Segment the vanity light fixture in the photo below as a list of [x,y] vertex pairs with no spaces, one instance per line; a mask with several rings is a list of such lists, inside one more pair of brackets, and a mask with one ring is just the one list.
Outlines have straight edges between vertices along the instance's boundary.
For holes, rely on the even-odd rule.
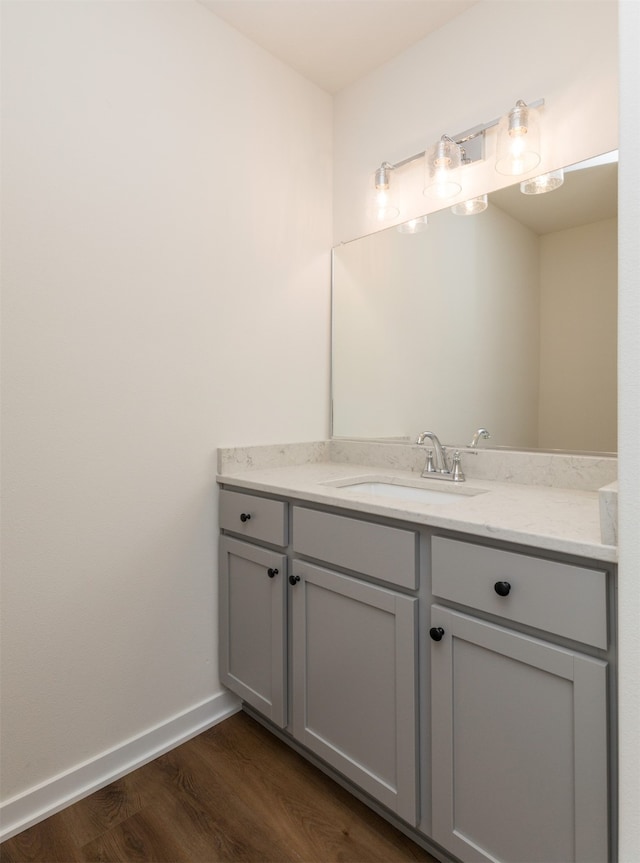
[[[545,103],[543,99],[528,104],[520,100],[505,117],[496,119],[455,135],[442,135],[438,142],[427,150],[408,157],[394,164],[384,161],[374,173],[374,187],[369,209],[370,214],[376,222],[386,222],[399,216],[399,209],[393,198],[391,186],[391,173],[419,159],[425,158],[425,179],[424,194],[435,199],[445,200],[458,195],[462,189],[460,175],[465,166],[485,159],[485,133],[489,129],[500,125],[498,138],[496,170],[500,173],[516,176],[533,170],[540,161],[538,113],[536,109]],[[483,211],[479,209],[457,210],[457,214],[469,214]]]
[[559,169],[521,182],[520,189],[523,194],[532,195],[537,195],[546,193],[554,190],[560,187],[564,181],[564,169]]
[[488,197],[486,193],[463,202],[459,202],[451,207],[451,211],[456,215],[461,215],[465,216],[478,214],[486,210],[488,206]]
[[498,132],[497,154],[495,168],[498,173],[511,176],[518,176],[533,170],[541,161],[538,113],[533,106],[529,106],[519,99],[514,108],[498,122]]

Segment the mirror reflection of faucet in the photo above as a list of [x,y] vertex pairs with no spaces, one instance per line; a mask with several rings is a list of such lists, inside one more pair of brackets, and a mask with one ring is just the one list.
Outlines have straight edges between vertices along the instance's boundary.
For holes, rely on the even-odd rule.
[[478,445],[480,439],[484,439],[488,440],[491,436],[488,430],[484,428],[479,428],[473,435],[472,439],[469,445],[469,448],[476,449]]
[[448,460],[446,448],[442,446],[436,434],[430,431],[419,432],[416,442],[419,445],[424,445],[425,440],[429,439],[434,446],[428,450],[425,466],[422,472],[423,478],[441,479],[456,482],[462,482],[466,480],[462,470],[459,450],[455,450],[450,465]]

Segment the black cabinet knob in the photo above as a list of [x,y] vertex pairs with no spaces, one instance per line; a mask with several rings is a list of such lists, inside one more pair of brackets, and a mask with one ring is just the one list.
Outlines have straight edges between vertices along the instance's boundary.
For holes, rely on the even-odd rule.
[[441,641],[445,633],[444,629],[441,627],[432,627],[429,632],[431,639],[435,641]]
[[276,568],[268,568],[267,573],[269,578],[274,578],[279,572],[280,571]]
[[496,593],[500,596],[505,597],[510,593],[511,587],[510,583],[506,581],[499,581],[494,584],[494,589]]
[[289,582],[292,586],[298,583],[301,579],[299,575],[290,575],[289,578]]
[[241,512],[240,517],[241,522],[245,523],[251,519],[251,517],[250,513],[242,513]]

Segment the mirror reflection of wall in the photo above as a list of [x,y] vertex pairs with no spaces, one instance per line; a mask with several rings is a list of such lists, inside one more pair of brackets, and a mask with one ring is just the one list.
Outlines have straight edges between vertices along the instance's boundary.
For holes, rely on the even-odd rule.
[[519,185],[491,194],[488,210],[476,216],[454,216],[448,208],[429,217],[427,230],[411,236],[393,228],[347,243],[334,250],[333,323],[333,434],[337,437],[414,437],[420,429],[431,428],[447,443],[465,444],[479,425],[491,429],[491,445],[531,449],[611,452],[616,450],[617,219],[617,163],[566,171],[564,186],[551,193],[533,197],[520,194]]

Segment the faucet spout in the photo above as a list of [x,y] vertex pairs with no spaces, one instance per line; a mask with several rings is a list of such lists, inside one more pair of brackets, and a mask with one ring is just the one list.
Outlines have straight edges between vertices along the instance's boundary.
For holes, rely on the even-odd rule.
[[469,445],[469,448],[477,448],[480,439],[490,439],[490,434],[488,430],[484,428],[479,428],[474,434],[472,439]]
[[445,452],[436,434],[430,431],[424,431],[419,434],[417,440],[417,444],[424,444],[425,439],[428,439],[432,441],[434,451],[433,466],[434,470],[441,473],[449,473],[449,471],[446,460]]

